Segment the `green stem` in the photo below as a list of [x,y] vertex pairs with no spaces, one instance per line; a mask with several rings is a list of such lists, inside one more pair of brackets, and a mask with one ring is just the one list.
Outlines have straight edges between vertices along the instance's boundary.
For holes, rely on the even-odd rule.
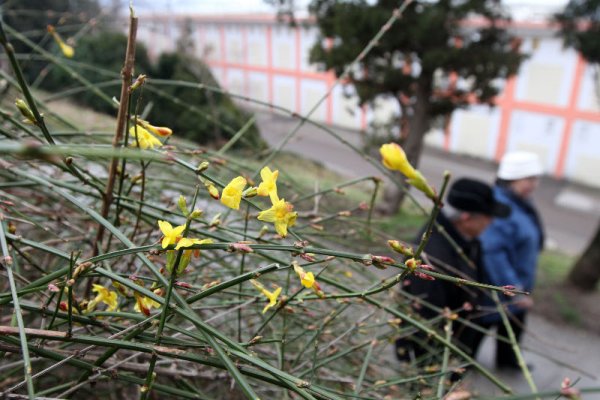
[[[183,249],[178,250],[176,258],[171,270],[171,274],[160,317],[158,328],[155,337],[156,347],[161,345],[163,331],[165,327],[170,306],[171,297],[173,292],[179,266],[182,257],[185,250]],[[155,378],[154,370],[158,356],[155,352],[151,358],[145,382],[141,390],[142,394],[140,399],[146,400],[152,389],[152,385]],[[188,215],[182,236],[186,237],[192,220]],[[199,192],[200,186],[197,184],[192,204],[192,210],[194,209]]]
[[215,155],[220,157],[224,155],[244,134],[249,131],[249,130],[255,122],[257,116],[252,116],[244,125]]
[[514,353],[517,359],[518,365],[519,365],[528,384],[533,394],[537,394],[538,392],[537,386],[536,386],[534,381],[520,350],[516,337],[508,319],[507,314],[503,305],[500,301],[497,292],[492,292],[492,298],[496,304],[497,309],[502,319],[503,324],[506,330]]
[[363,363],[356,383],[354,392],[357,397],[361,391],[362,386],[371,358],[373,349],[377,342],[374,338],[369,346]]
[[420,256],[427,244],[432,233],[433,227],[440,210],[442,206],[442,200],[444,196],[451,174],[447,171],[444,172],[443,182],[437,201],[435,201],[433,209],[429,218],[428,224],[422,239],[417,249],[414,254],[414,259],[418,260]]
[[12,259],[10,256],[5,235],[3,218],[0,218],[0,246],[2,250],[3,259],[1,263],[5,267],[11,291],[13,306],[19,332],[19,337],[23,361],[24,372],[27,383],[27,392],[30,400],[35,400],[35,391],[31,375],[32,375],[32,368],[27,339],[25,332],[25,325],[23,319],[12,268]]
[[75,284],[71,282],[75,260],[73,252],[71,254],[69,262],[69,267],[66,284],[67,288],[67,306],[68,322],[68,326],[67,335],[72,337],[72,322],[73,312],[72,314],[73,306],[73,300],[72,285]]
[[8,39],[4,30],[4,23],[0,15],[0,43],[4,48],[23,94],[27,103],[35,118],[37,126],[39,127],[48,143],[55,144],[55,142],[47,128],[44,122],[43,117],[39,111],[27,84],[19,64],[15,56],[14,48]]
[[377,196],[380,186],[381,181],[378,179],[373,179],[373,180],[375,187],[372,194],[370,202],[369,207],[367,218],[367,237],[370,241],[372,235],[371,228],[371,224],[372,214],[374,209]]
[[[237,312],[237,324],[238,338],[238,342],[243,342],[242,335],[242,310],[240,307]],[[249,220],[249,210],[250,206],[247,204],[246,208],[244,226],[243,236],[243,240],[247,240],[247,232]],[[243,276],[244,272],[246,257],[246,253],[242,254],[238,276]],[[238,289],[239,291],[238,299],[241,303],[242,300],[243,284],[244,281],[240,282]]]

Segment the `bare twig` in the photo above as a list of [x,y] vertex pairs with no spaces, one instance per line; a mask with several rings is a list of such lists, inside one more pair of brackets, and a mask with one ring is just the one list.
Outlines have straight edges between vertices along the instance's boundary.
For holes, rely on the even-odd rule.
[[[135,57],[135,46],[137,33],[138,19],[135,15],[132,8],[130,11],[130,24],[126,54],[123,68],[121,72],[122,79],[122,83],[116,130],[112,143],[113,147],[119,147],[123,138],[123,133],[126,125],[127,119],[131,80],[133,73]],[[101,214],[103,218],[107,218],[113,198],[113,192],[117,169],[118,162],[118,158],[113,158],[109,168],[109,173],[103,200]],[[100,223],[96,238],[94,251],[94,255],[98,254],[104,234],[104,226]]]

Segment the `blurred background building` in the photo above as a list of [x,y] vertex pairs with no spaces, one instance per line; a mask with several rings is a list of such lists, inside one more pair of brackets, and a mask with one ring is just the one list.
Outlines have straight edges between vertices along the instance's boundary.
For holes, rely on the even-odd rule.
[[[521,51],[531,56],[522,64],[519,75],[502,84],[504,88],[494,107],[474,105],[467,109],[456,111],[445,125],[427,135],[427,144],[450,151],[497,161],[505,151],[518,149],[534,151],[542,157],[546,173],[557,178],[564,178],[600,188],[600,119],[599,84],[594,70],[573,49],[564,49],[561,39],[556,36],[556,28],[546,20],[555,8],[543,3],[524,4],[516,3],[511,8],[515,19],[510,28],[522,40]],[[278,20],[273,13],[197,14],[193,4],[183,1],[165,4],[164,12],[156,8],[141,9],[142,17],[137,38],[146,43],[151,55],[174,49],[178,40],[186,35],[192,38],[194,54],[207,62],[222,86],[233,93],[250,97],[262,102],[279,106],[301,115],[307,115],[335,82],[334,73],[321,71],[309,62],[309,51],[317,37],[317,31],[308,18],[301,17],[297,28]],[[398,113],[397,102],[382,99],[372,106],[360,107],[351,87],[340,85],[316,109],[310,118],[324,123],[352,129],[365,130],[372,124],[382,124]],[[470,20],[464,22],[466,29],[480,21]]]

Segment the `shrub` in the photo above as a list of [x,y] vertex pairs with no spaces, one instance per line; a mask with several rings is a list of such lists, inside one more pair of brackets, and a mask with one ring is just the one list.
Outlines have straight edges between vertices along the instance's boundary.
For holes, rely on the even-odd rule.
[[[116,79],[118,75],[114,72],[121,70],[123,63],[127,41],[127,37],[123,33],[104,31],[93,35],[82,37],[77,43],[73,61],[78,62],[73,67],[82,77],[94,84]],[[81,85],[78,81],[74,81],[71,75],[63,69],[53,67],[45,80],[41,82],[41,87],[50,91],[64,90]],[[116,108],[114,103],[109,103],[90,91],[77,94],[77,102],[88,106],[98,111],[111,114],[116,114]],[[136,72],[151,75],[152,71],[152,66],[145,46],[138,44],[136,48]],[[116,82],[113,86],[101,88],[109,96],[119,98],[120,82]]]
[[[227,95],[220,92],[210,91],[192,87],[178,86],[177,82],[191,82],[204,84],[211,87],[219,87],[217,83],[209,69],[203,62],[193,57],[177,53],[167,53],[160,56],[153,76],[160,79],[172,81],[172,84],[162,87],[162,92],[157,92],[158,96],[153,96],[152,101],[154,105],[152,113],[154,121],[159,124],[169,126],[181,136],[191,139],[202,144],[227,141],[249,121],[250,116],[238,108]],[[255,147],[263,147],[256,125],[252,125],[249,131],[244,135],[242,143]]]
[[[158,124],[169,126],[179,135],[201,144],[215,143],[221,144],[227,141],[246,124],[250,116],[239,109],[227,95],[218,90],[218,84],[207,67],[202,61],[190,56],[176,53],[162,54],[154,65],[150,61],[146,47],[138,43],[136,50],[136,74],[146,74],[152,79],[173,81],[166,85],[150,85],[152,93],[143,95],[142,102],[152,105],[152,121]],[[114,84],[100,88],[110,97],[119,97],[120,86],[119,75],[114,71],[120,71],[125,55],[127,38],[123,33],[104,31],[93,35],[84,37],[77,42],[73,68],[85,79],[94,84],[115,80]],[[78,81],[74,81],[70,73],[54,66],[42,82],[41,87],[51,91],[64,90],[82,85]],[[115,103],[110,103],[91,91],[76,94],[78,103],[86,105],[98,111],[115,115]],[[256,125],[252,125],[238,143],[254,148],[264,147]],[[182,82],[195,84],[201,83],[217,90],[213,91],[177,84]]]

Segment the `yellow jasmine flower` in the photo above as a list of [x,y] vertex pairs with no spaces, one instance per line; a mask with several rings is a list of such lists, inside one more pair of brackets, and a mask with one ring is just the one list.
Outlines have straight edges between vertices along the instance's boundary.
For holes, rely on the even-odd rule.
[[101,285],[97,284],[93,284],[93,292],[97,293],[96,297],[88,303],[87,307],[87,311],[89,312],[93,311],[98,303],[102,302],[108,306],[108,311],[112,311],[116,310],[117,306],[117,294],[115,291],[111,291]]
[[390,143],[381,145],[380,152],[384,166],[389,169],[399,171],[410,179],[415,178],[417,174],[417,172],[409,162],[403,149],[397,143]]
[[295,224],[297,216],[297,212],[293,212],[293,205],[287,202],[283,199],[279,199],[275,201],[270,209],[260,212],[257,218],[262,221],[274,223],[277,233],[283,237],[287,237],[287,229]]
[[60,36],[55,30],[54,26],[50,25],[47,26],[47,31],[51,34],[56,42],[59,46],[64,56],[68,58],[72,58],[74,55],[74,51],[73,47],[65,43]]
[[142,149],[152,149],[155,147],[161,147],[163,143],[159,140],[144,128],[139,126],[135,127],[135,126],[130,128],[129,132],[132,138],[132,142],[131,146],[135,147],[139,147]]
[[159,127],[151,125],[149,122],[141,119],[137,119],[137,124],[141,127],[146,129],[154,134],[159,136],[162,137],[167,137],[171,135],[172,134],[172,130],[170,128],[166,127]]
[[301,280],[301,284],[305,287],[308,288],[312,288],[315,283],[315,278],[313,273],[311,272],[306,273],[304,269],[297,264],[294,264],[294,270],[298,275]]
[[279,200],[277,193],[277,189],[276,182],[279,172],[279,170],[271,171],[269,167],[264,167],[260,173],[262,181],[258,187],[257,192],[258,196],[270,196],[272,203],[274,203]]
[[[190,262],[193,254],[196,258],[200,256],[200,249],[186,249],[183,253],[178,265],[177,269],[177,273],[180,274],[186,269]],[[204,244],[213,243],[213,239],[204,239],[184,238],[180,238],[177,243],[175,250],[178,250],[182,248],[186,248],[196,244]],[[174,264],[177,258],[175,251],[167,251],[167,260],[166,269],[170,272],[172,272]]]
[[181,248],[184,248],[189,247],[196,244],[207,244],[214,243],[212,239],[199,239],[185,238],[181,238],[178,242],[176,248],[175,246],[175,250],[177,250]]
[[135,311],[143,313],[144,315],[149,316],[151,308],[160,308],[160,303],[157,302],[150,298],[135,292],[136,303],[134,307]]
[[426,194],[427,197],[436,200],[436,195],[434,189],[430,186],[424,176],[410,164],[403,149],[397,143],[389,143],[381,146],[380,151],[382,158],[382,162],[386,168],[399,171],[408,178],[407,182],[419,190]]
[[238,176],[230,181],[228,185],[222,190],[221,197],[221,202],[228,207],[237,210],[241,201],[242,195],[243,190],[247,182],[245,178]]
[[164,236],[162,240],[162,247],[165,248],[172,244],[177,243],[179,237],[185,229],[185,225],[181,225],[174,228],[172,226],[169,222],[160,220],[159,219],[158,224],[160,229]]
[[262,312],[263,314],[270,308],[276,305],[279,294],[280,295],[282,288],[278,287],[275,291],[271,292],[266,289],[261,283],[255,280],[250,280],[250,284],[251,283],[265,296],[266,296],[269,302],[264,308]]

